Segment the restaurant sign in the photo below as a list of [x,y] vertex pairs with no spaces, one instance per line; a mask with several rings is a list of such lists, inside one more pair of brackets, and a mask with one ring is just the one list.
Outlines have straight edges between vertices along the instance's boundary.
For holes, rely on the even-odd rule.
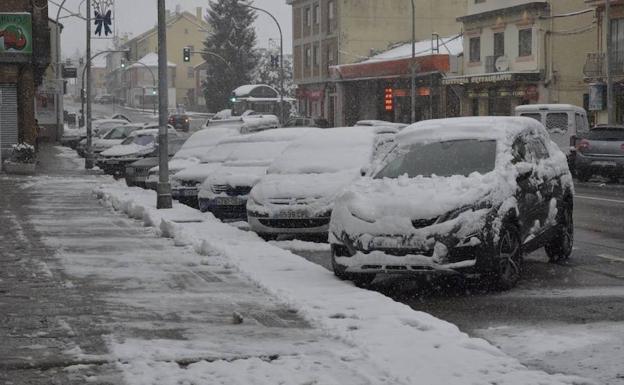
[[0,54],[23,54],[27,55],[32,54],[33,50],[32,25],[31,13],[0,13]]

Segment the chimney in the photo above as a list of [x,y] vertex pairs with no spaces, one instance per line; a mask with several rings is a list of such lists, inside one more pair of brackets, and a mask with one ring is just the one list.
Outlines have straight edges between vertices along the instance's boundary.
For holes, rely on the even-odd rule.
[[198,20],[199,21],[203,21],[202,7],[196,7],[196,17]]

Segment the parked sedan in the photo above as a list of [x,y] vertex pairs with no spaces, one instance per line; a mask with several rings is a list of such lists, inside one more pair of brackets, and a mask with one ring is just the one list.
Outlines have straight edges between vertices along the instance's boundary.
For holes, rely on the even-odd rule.
[[134,131],[146,128],[143,124],[127,124],[125,125],[121,125],[114,127],[100,138],[96,137],[93,141],[92,146],[93,153],[97,155],[98,154],[108,149],[120,144]]
[[523,254],[544,247],[551,261],[558,261],[571,255],[573,240],[573,186],[565,155],[550,138],[542,124],[530,118],[502,118],[487,117],[432,120],[416,123],[396,136],[397,145],[371,177],[365,178],[346,189],[337,200],[331,218],[329,239],[331,244],[333,269],[337,277],[367,284],[379,273],[459,273],[474,276],[492,276],[500,289],[510,289],[520,280]]
[[577,138],[576,145],[575,168],[577,177],[581,181],[587,181],[594,175],[598,175],[608,177],[616,180],[624,176],[624,126],[600,125],[594,128],[587,133]]
[[[117,178],[124,178],[126,167],[140,159],[156,153],[156,145],[159,129],[144,129],[135,131],[119,145],[113,147],[102,152],[96,160],[96,165],[106,173]],[[169,129],[168,135],[172,138],[177,137],[177,131]]]
[[267,174],[252,189],[247,205],[248,219],[251,229],[266,239],[274,238],[281,234],[310,235],[326,235],[335,197],[344,188],[359,178],[362,170],[369,168],[384,151],[384,146],[378,143],[392,143],[396,130],[373,127],[344,127],[316,131],[294,142],[270,166]]
[[288,129],[284,128],[265,131],[236,139],[240,143],[225,161],[222,166],[206,178],[200,188],[198,195],[199,207],[202,212],[210,211],[219,219],[231,221],[247,221],[246,205],[248,196],[252,188],[266,173],[267,168],[275,158],[279,156],[292,141],[303,137],[317,129],[313,128]]
[[[159,157],[156,150],[144,158],[128,165],[125,170],[125,178],[127,186],[136,186],[146,188],[146,183],[148,176],[149,170],[159,165]],[[168,140],[169,149],[168,153],[170,158],[175,155],[185,143],[186,139],[182,138],[172,138]]]

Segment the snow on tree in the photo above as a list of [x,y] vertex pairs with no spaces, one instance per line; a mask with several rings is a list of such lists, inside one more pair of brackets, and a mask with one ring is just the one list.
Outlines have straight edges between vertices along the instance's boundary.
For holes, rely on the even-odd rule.
[[202,55],[207,64],[207,78],[202,84],[208,111],[219,111],[227,106],[232,90],[243,84],[251,83],[252,75],[257,64],[257,56],[254,48],[256,43],[256,35],[253,24],[257,16],[252,9],[245,6],[250,4],[248,0],[218,0],[210,1],[206,19],[207,23],[212,26],[212,31],[204,42],[204,50],[213,54],[206,53]]
[[[258,61],[252,76],[252,84],[266,84],[280,91],[280,85],[279,50],[271,50],[262,48],[257,50]],[[284,55],[284,97],[293,97],[296,87],[293,81],[293,74],[292,57],[289,55]],[[275,59],[275,63],[272,63],[271,57]]]

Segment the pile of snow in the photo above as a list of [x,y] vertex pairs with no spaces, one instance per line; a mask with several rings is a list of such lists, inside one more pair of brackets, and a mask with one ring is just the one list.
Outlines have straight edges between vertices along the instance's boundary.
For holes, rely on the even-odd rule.
[[[561,375],[553,375],[528,369],[482,339],[471,338],[453,325],[425,313],[416,311],[376,292],[359,289],[348,283],[336,279],[331,272],[289,252],[264,242],[254,233],[245,232],[219,222],[209,213],[203,214],[178,204],[169,210],[156,210],[156,192],[117,185],[101,186],[95,193],[104,203],[114,208],[157,228],[161,236],[173,238],[176,244],[192,246],[198,254],[208,257],[225,257],[245,275],[289,306],[295,309],[313,325],[356,349],[374,365],[387,371],[389,383],[398,384],[462,385],[469,384],[530,385],[578,385],[592,383],[579,378]],[[236,368],[227,367],[227,374]]]
[[[439,45],[439,53],[457,56],[463,52],[463,39],[461,35],[456,35],[444,38],[440,38],[438,42],[434,40],[427,40],[419,41],[414,44],[415,48],[415,56],[418,57],[429,56],[437,53],[431,48]],[[407,43],[388,50],[372,57],[364,62],[370,62],[390,60],[410,58],[412,54],[412,43]]]

